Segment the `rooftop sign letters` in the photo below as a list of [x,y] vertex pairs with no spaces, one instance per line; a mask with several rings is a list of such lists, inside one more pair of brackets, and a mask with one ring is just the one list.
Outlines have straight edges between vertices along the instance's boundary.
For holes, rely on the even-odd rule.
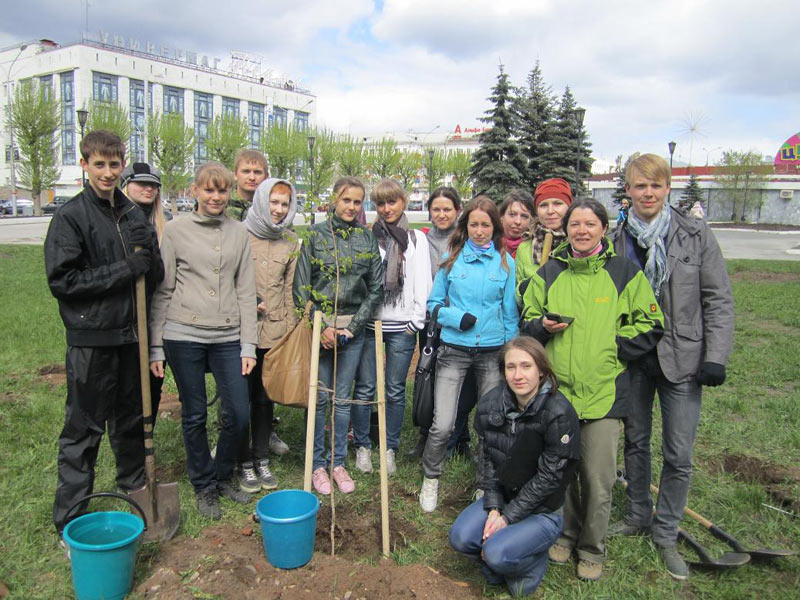
[[799,132],[785,141],[776,154],[774,162],[775,166],[787,165],[796,166],[800,166],[800,134]]
[[144,42],[132,37],[126,39],[125,36],[116,34],[112,35],[101,30],[98,37],[93,36],[89,38],[104,45],[143,53],[158,57],[166,58],[183,62],[192,65],[197,65],[208,68],[217,69],[221,59],[211,58],[206,55],[199,55],[195,52],[181,49],[163,44],[157,45],[149,41]]

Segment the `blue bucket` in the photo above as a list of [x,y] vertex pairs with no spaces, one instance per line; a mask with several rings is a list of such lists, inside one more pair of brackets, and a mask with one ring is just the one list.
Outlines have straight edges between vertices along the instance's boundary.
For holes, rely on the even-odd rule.
[[74,591],[78,600],[121,600],[131,590],[133,579],[138,541],[145,528],[143,519],[130,513],[117,511],[89,513],[70,521],[63,530],[63,539],[69,547]]
[[319,501],[315,495],[301,490],[281,490],[267,495],[258,501],[256,511],[261,523],[263,543],[267,559],[276,568],[291,569],[303,566],[309,562],[313,554],[316,525],[316,517],[319,507]]

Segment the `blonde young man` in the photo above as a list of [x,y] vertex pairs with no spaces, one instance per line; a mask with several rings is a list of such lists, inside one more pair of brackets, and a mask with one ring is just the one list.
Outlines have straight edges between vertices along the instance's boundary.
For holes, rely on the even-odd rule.
[[[659,156],[646,153],[630,163],[626,173],[626,190],[631,199],[628,219],[612,233],[615,250],[640,265],[651,285],[665,317],[665,334],[655,349],[631,365],[630,415],[625,419],[625,461],[628,505],[624,521],[610,526],[609,534],[633,535],[650,532],[670,575],[679,580],[688,578],[688,568],[676,548],[678,525],[687,502],[692,466],[692,452],[700,415],[702,386],[719,386],[725,381],[727,361],[731,350],[734,320],[733,297],[724,259],[714,235],[703,221],[684,215],[667,204],[671,175],[667,162]],[[655,517],[649,488],[651,477],[650,443],[653,399],[657,390],[662,416],[662,442],[663,466]]]
[[266,157],[260,151],[249,149],[240,149],[235,156],[234,163],[234,169],[235,189],[239,199],[229,204],[239,210],[238,220],[244,221],[248,209],[252,203],[255,192],[259,185],[268,177],[269,171]]

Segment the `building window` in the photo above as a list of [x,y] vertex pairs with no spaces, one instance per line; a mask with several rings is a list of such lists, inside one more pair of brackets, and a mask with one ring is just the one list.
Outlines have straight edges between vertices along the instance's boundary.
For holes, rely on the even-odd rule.
[[53,75],[47,75],[39,78],[40,86],[43,92],[45,99],[50,100],[53,96]]
[[294,128],[300,131],[306,131],[308,128],[309,113],[300,111],[295,111],[294,118]]
[[250,102],[248,104],[248,116],[250,147],[253,148],[260,148],[261,146],[264,124],[264,116],[265,106],[262,104]]
[[62,161],[62,165],[76,165],[75,125],[74,78],[74,72],[70,71],[65,73],[60,73],[60,79],[62,118],[61,137]]
[[154,84],[150,82],[147,82],[147,105],[148,115],[152,115],[153,111],[153,88]]
[[240,114],[240,104],[239,100],[231,98],[222,97],[222,114],[225,116],[231,116],[238,119]]
[[208,127],[213,118],[213,112],[212,95],[198,92],[194,92],[195,139],[196,143],[195,148],[195,158],[197,163],[202,163],[208,160],[208,156],[206,144],[206,140],[208,133]]
[[287,109],[275,106],[273,110],[273,120],[272,124],[285,128],[287,125]]
[[164,113],[173,114],[184,114],[184,89],[168,86],[164,86]]
[[145,112],[145,91],[144,82],[139,80],[130,79],[130,111],[131,125],[132,129],[130,143],[130,154],[132,159],[138,161],[145,161],[145,131],[146,127]]
[[113,75],[103,74],[104,73],[93,72],[93,100],[101,102],[118,103],[118,77]]

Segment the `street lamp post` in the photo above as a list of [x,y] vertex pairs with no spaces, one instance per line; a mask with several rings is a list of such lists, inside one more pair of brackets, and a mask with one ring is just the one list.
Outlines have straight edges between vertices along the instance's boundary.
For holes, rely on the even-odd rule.
[[[88,111],[85,109],[78,109],[76,112],[80,128],[81,138],[81,142],[82,142],[84,135],[85,126],[88,118]],[[86,187],[85,186],[85,170],[82,169],[81,174],[82,186]]]
[[576,186],[575,191],[577,196],[581,186],[580,164],[582,137],[582,130],[586,109],[581,107],[574,109],[574,113],[577,126],[577,137],[576,160],[575,174],[576,178]]
[[709,165],[709,155],[713,152],[717,150],[719,150],[723,148],[723,146],[718,146],[710,149],[702,148],[702,150],[706,151],[706,157],[705,166],[708,167]]
[[745,213],[747,206],[747,201],[749,182],[749,178],[752,172],[749,171],[745,171],[745,190],[743,203],[742,208],[742,212],[740,216],[740,221],[744,222],[745,218]]
[[[672,169],[673,163],[673,155],[677,144],[673,141],[668,142],[668,146],[670,157],[670,178],[671,176]],[[670,187],[670,191],[668,194],[668,203],[671,203],[671,185]]]
[[13,107],[12,103],[11,88],[10,84],[13,66],[23,51],[27,48],[27,44],[22,44],[18,52],[7,71],[6,83],[8,119],[8,123],[10,143],[10,180],[12,191],[12,216],[17,216],[17,201],[15,153],[14,132],[12,122],[11,124]]
[[315,223],[315,210],[312,199],[308,196],[312,196],[313,179],[314,169],[314,152],[315,138],[313,135],[309,135],[307,139],[309,151],[309,179],[307,189],[307,202],[311,208],[311,225]]
[[432,148],[428,148],[427,152],[428,154],[428,161],[429,163],[427,175],[428,177],[428,188],[429,198],[433,192],[433,162],[435,150]]

